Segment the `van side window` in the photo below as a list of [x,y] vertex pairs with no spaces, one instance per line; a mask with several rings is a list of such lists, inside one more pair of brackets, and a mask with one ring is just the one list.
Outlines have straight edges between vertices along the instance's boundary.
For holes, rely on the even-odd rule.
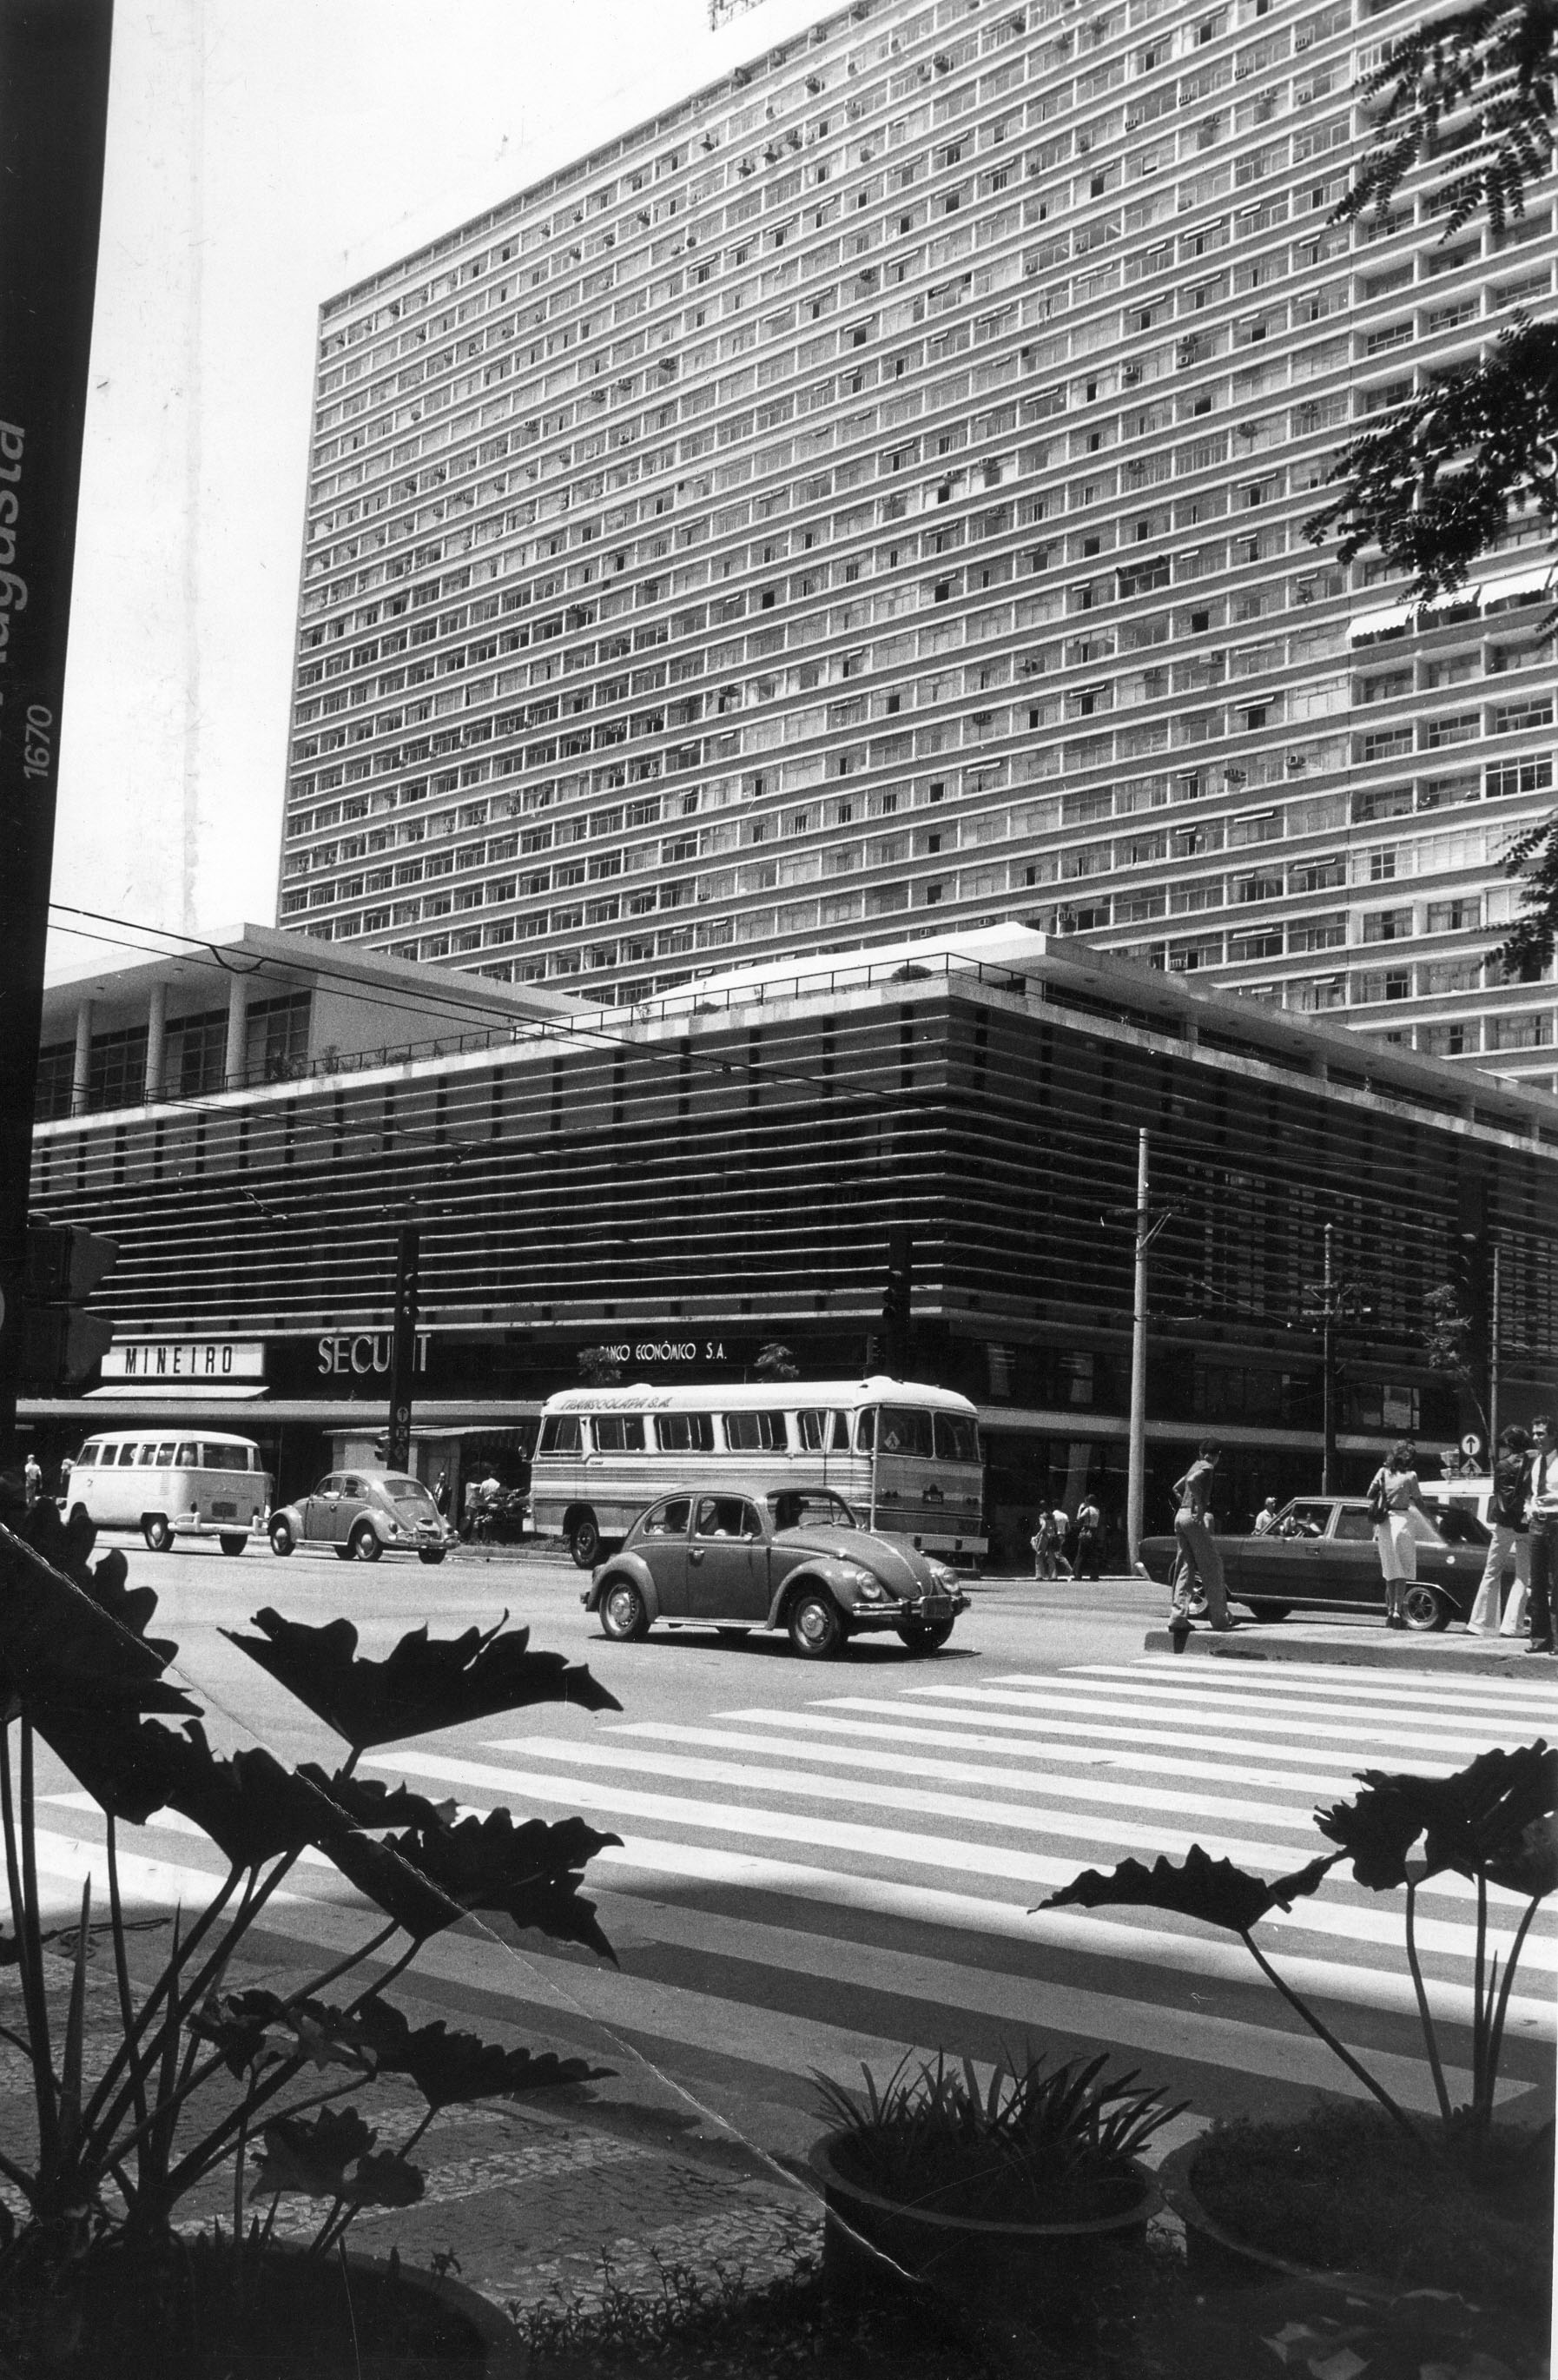
[[156,1453],[156,1445],[152,1440],[140,1443],[136,1449],[134,1459],[138,1466],[150,1467],[154,1463]]
[[645,1428],[643,1416],[627,1415],[595,1415],[591,1418],[595,1449],[601,1452],[641,1452],[645,1451]]
[[577,1455],[581,1451],[581,1433],[579,1418],[574,1415],[554,1415],[547,1418],[542,1424],[537,1449],[539,1454]]
[[101,1450],[98,1442],[89,1442],[82,1450],[78,1458],[78,1467],[98,1464]]
[[210,1470],[236,1470],[247,1467],[244,1451],[226,1444],[212,1442],[202,1442],[203,1468]]
[[734,1451],[786,1451],[786,1440],[783,1413],[770,1411],[755,1411],[723,1415],[726,1447]]
[[182,1468],[194,1468],[199,1466],[199,1448],[197,1442],[185,1441],[178,1444],[175,1460],[176,1466]]
[[157,1467],[165,1468],[173,1463],[175,1457],[175,1441],[160,1442],[156,1449],[155,1459]]

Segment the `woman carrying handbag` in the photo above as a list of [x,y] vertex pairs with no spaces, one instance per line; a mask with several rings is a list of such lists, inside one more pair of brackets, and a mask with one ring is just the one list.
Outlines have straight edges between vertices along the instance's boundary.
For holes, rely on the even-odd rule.
[[1404,1588],[1416,1578],[1416,1543],[1410,1517],[1413,1509],[1421,1512],[1420,1484],[1415,1470],[1415,1449],[1407,1441],[1398,1441],[1370,1484],[1367,1500],[1385,1587],[1386,1628],[1405,1629]]

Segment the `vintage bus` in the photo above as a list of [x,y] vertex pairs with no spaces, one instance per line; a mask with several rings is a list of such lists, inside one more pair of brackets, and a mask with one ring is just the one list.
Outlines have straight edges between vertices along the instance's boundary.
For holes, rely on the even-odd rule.
[[244,1439],[204,1430],[198,1436],[144,1429],[99,1434],[84,1444],[72,1470],[65,1501],[71,1512],[79,1505],[98,1526],[139,1528],[151,1550],[165,1550],[180,1536],[216,1536],[224,1554],[240,1555],[269,1508],[271,1484],[256,1444]]
[[908,1536],[924,1552],[972,1563],[984,1553],[982,1456],[975,1409],[966,1397],[933,1387],[877,1377],[855,1381],[803,1381],[694,1387],[627,1386],[560,1391],[544,1404],[531,1478],[531,1510],[537,1532],[564,1536],[580,1568],[590,1568],[616,1545],[636,1514],[665,1490],[741,1485],[760,1494],[789,1487],[828,1487],[844,1496],[866,1526]]

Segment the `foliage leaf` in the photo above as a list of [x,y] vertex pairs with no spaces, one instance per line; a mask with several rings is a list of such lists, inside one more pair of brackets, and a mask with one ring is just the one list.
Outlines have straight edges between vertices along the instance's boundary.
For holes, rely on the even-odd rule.
[[412,2030],[402,2013],[387,2002],[368,2001],[357,2017],[363,2038],[378,2058],[380,2071],[406,2074],[432,2109],[497,2098],[516,2098],[532,2093],[608,2078],[613,2070],[596,2069],[581,2058],[561,2058],[550,2052],[535,2054],[522,2047],[505,2049],[465,2033],[450,2033],[441,2021]]
[[579,1896],[583,1868],[595,1852],[621,1841],[615,1835],[601,1834],[575,1815],[555,1822],[528,1820],[516,1825],[508,1811],[500,1809],[437,1830],[397,1838],[393,1848],[443,1894],[465,1909],[506,1914],[521,1928],[532,1927],[555,1939],[582,1943],[614,1962],[615,1955],[597,1921],[594,1904]]
[[1558,1755],[1541,1740],[1513,1751],[1495,1749],[1480,1755],[1449,1778],[1428,1778],[1409,1773],[1359,1772],[1362,1793],[1315,1815],[1320,1830],[1353,1861],[1356,1879],[1371,1890],[1387,1888],[1406,1882],[1407,1854],[1421,1838],[1421,1874],[1456,1872],[1470,1878],[1491,1875],[1495,1865],[1519,1864],[1527,1828],[1558,1811]]
[[343,1619],[319,1628],[288,1621],[270,1608],[254,1618],[260,1637],[223,1632],[357,1751],[533,1705],[561,1701],[587,1710],[620,1709],[620,1703],[582,1667],[569,1665],[563,1655],[530,1651],[528,1628],[501,1633],[507,1617],[487,1633],[473,1627],[453,1639],[433,1640],[425,1626],[406,1634],[382,1661],[358,1656],[356,1627]]
[[373,2153],[378,2135],[353,2107],[343,2110],[324,2107],[311,2117],[280,2117],[263,2126],[264,2154],[258,2159],[251,2198],[292,2192],[317,2198],[339,2199],[355,2205],[405,2206],[417,2203],[424,2193],[421,2172],[391,2151]]
[[1090,1869],[1039,1904],[1039,1909],[1126,1905],[1151,1907],[1183,1915],[1245,1936],[1274,1908],[1290,1909],[1293,1900],[1315,1891],[1339,1854],[1323,1854],[1302,1869],[1269,1884],[1225,1859],[1214,1860],[1200,1845],[1192,1845],[1180,1866],[1161,1856],[1150,1870],[1132,1858],[1108,1873]]

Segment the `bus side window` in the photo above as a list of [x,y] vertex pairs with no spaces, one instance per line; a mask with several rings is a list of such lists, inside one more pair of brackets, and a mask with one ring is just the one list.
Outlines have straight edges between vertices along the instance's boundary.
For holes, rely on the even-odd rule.
[[786,1438],[783,1413],[758,1410],[743,1413],[727,1413],[722,1417],[727,1450],[733,1451],[786,1451]]
[[177,1468],[199,1468],[199,1447],[195,1441],[179,1442],[174,1460]]
[[799,1412],[796,1416],[799,1446],[805,1452],[843,1452],[848,1451],[848,1433],[847,1417],[841,1411],[823,1409]]
[[645,1434],[643,1416],[626,1415],[593,1415],[591,1425],[596,1451],[602,1452],[642,1452],[645,1449]]
[[875,1428],[876,1415],[876,1408],[865,1408],[858,1414],[856,1427],[856,1447],[858,1451],[864,1452],[872,1451],[875,1445]]
[[577,1454],[582,1451],[580,1421],[576,1415],[554,1415],[547,1418],[542,1425],[537,1449],[539,1454]]
[[658,1447],[663,1452],[712,1451],[714,1442],[712,1416],[706,1413],[661,1414],[656,1417],[655,1427]]

